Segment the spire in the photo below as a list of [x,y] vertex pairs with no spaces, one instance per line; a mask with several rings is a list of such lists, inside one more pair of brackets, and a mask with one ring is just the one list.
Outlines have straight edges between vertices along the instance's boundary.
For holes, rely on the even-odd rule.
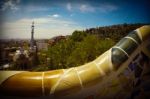
[[33,20],[31,27],[31,35],[30,48],[33,49],[34,49],[35,44],[34,37],[34,22]]
[[32,23],[31,30],[32,28],[31,33],[31,41],[34,40],[34,20]]

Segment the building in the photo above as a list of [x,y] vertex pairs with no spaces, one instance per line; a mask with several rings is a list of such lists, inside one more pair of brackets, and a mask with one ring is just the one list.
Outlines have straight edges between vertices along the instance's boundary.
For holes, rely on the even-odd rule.
[[16,52],[13,58],[15,67],[17,69],[24,69],[22,70],[31,69],[33,67],[37,66],[38,62],[37,50],[36,41],[34,39],[34,21],[31,26],[31,36],[29,48],[30,49],[26,50],[22,47],[19,47],[18,51],[17,49]]
[[40,41],[36,42],[38,50],[48,50],[48,43],[43,41]]
[[31,34],[30,47],[31,51],[33,51],[38,50],[34,48],[38,48],[34,46],[36,46],[36,41],[34,39],[34,22],[32,22],[31,29]]

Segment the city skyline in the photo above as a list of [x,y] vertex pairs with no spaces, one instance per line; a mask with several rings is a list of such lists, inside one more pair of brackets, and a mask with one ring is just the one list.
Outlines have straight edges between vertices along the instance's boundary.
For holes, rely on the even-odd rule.
[[1,18],[0,22],[1,24],[0,29],[2,30],[1,33],[1,38],[11,38],[9,39],[18,38],[30,38],[31,32],[31,24],[34,20],[35,24],[35,38],[39,39],[40,38],[51,38],[55,36],[62,35],[69,35],[75,30],[84,30],[88,28],[103,26],[118,24],[129,23],[150,23],[149,14],[148,0],[128,0],[122,1],[124,0],[91,0],[93,1],[87,0],[54,0],[43,0],[43,2],[40,0],[27,0],[9,0],[5,1],[3,0],[1,1],[0,2],[0,14]]

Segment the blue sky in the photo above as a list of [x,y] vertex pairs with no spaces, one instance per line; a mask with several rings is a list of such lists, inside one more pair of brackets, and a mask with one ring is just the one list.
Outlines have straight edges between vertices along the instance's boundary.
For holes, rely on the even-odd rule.
[[132,23],[150,23],[150,14],[147,12],[150,11],[148,0],[1,0],[0,3],[0,14],[1,20],[0,18],[1,27],[0,25],[1,33],[1,38],[30,38],[31,26],[32,21],[36,22],[35,23],[35,38],[49,38],[60,35],[67,35],[71,34],[74,30],[84,30],[88,28],[94,27],[111,25],[115,24]]

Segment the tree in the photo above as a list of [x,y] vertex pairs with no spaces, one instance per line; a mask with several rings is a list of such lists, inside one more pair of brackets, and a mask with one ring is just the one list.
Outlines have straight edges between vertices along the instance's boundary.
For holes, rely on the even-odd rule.
[[78,30],[74,31],[71,37],[72,40],[77,41],[79,42],[83,40],[85,36],[86,38],[87,34],[87,33],[83,31],[76,31]]

